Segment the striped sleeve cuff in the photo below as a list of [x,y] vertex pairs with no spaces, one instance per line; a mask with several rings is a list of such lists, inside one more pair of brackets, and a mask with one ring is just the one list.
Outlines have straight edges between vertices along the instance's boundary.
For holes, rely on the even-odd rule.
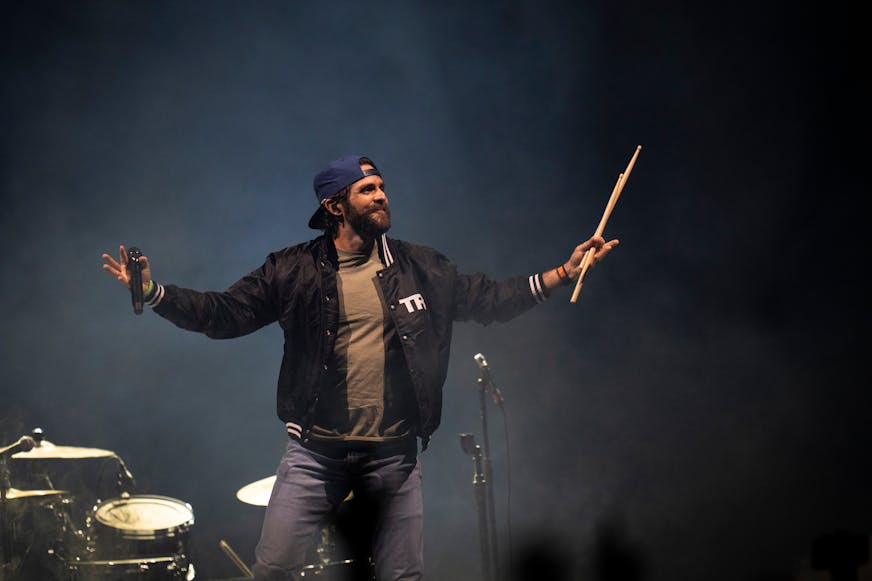
[[144,303],[150,307],[154,308],[160,303],[164,296],[165,291],[163,285],[151,281],[151,287],[148,292],[143,298]]
[[546,290],[543,283],[541,274],[530,275],[528,279],[531,292],[537,303],[543,303],[547,298]]
[[301,425],[293,422],[286,422],[286,426],[288,434],[296,437],[297,439],[301,439],[302,434],[301,429]]

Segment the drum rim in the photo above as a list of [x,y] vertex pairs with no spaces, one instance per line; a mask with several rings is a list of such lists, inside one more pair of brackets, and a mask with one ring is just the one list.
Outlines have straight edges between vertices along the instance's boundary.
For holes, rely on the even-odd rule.
[[94,566],[132,565],[141,564],[149,564],[177,562],[183,559],[176,555],[169,555],[167,556],[153,556],[127,557],[106,559],[88,560],[77,560],[69,564],[74,567],[83,566],[89,567]]
[[[188,533],[194,525],[195,519],[192,506],[187,502],[180,499],[163,495],[149,494],[135,494],[127,496],[121,496],[108,499],[97,504],[92,511],[94,519],[100,525],[110,530],[123,538],[131,540],[146,540],[170,538]],[[185,508],[187,519],[178,524],[164,528],[126,528],[114,526],[101,517],[101,509],[108,507],[110,508],[127,504],[133,505],[139,501],[158,500],[178,508]]]
[[353,559],[344,559],[340,560],[332,560],[325,563],[315,563],[306,565],[300,568],[300,571],[322,570],[326,570],[328,568],[341,565],[351,565],[357,562]]

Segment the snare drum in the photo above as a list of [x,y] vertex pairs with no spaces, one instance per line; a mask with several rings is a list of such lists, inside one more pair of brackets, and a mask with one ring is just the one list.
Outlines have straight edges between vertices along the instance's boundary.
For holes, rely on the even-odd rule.
[[135,559],[142,557],[173,557],[175,561],[184,560],[188,557],[188,543],[194,520],[193,508],[187,503],[170,497],[154,495],[131,495],[109,500],[95,506],[90,521],[90,551],[94,559],[103,560]]

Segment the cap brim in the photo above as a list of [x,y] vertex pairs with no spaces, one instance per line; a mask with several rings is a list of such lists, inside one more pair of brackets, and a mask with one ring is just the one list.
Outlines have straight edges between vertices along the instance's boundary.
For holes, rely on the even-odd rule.
[[319,230],[323,229],[324,219],[324,215],[325,211],[323,206],[319,206],[318,208],[311,217],[308,222],[308,227],[312,229]]

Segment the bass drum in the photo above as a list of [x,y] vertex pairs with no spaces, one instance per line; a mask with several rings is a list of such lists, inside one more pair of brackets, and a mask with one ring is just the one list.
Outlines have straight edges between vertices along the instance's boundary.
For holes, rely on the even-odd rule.
[[153,579],[194,579],[194,568],[190,561],[190,537],[194,522],[193,508],[187,503],[171,497],[155,495],[125,495],[101,503],[94,507],[88,523],[89,534],[87,559],[78,560],[74,567],[77,573],[76,579],[103,579],[118,578],[119,571],[126,577]]

